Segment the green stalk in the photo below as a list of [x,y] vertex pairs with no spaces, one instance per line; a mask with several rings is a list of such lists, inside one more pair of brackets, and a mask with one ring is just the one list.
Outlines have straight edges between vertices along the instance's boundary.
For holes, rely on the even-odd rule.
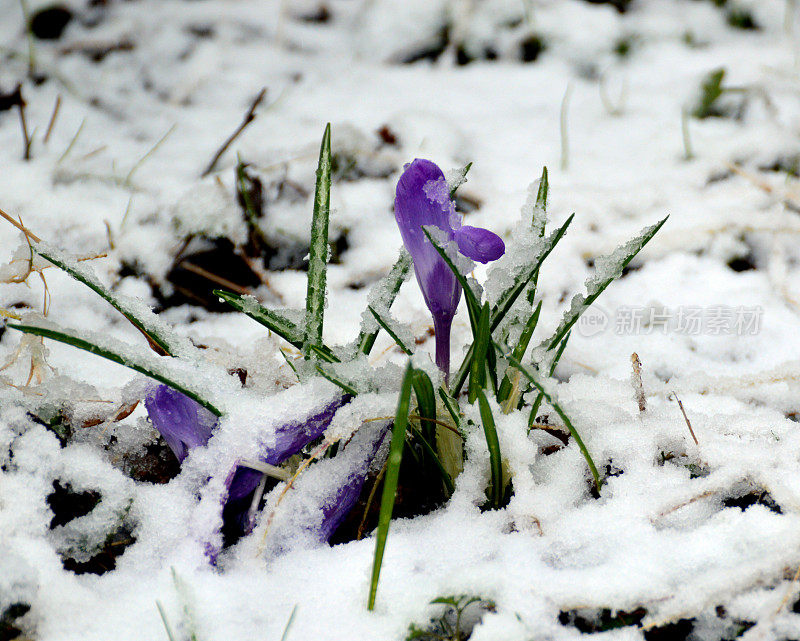
[[405,372],[401,387],[393,429],[382,494],[373,565],[367,608],[371,612],[374,608],[382,562],[386,544],[391,519],[396,498],[397,489],[408,418],[413,375],[413,368],[409,362]]

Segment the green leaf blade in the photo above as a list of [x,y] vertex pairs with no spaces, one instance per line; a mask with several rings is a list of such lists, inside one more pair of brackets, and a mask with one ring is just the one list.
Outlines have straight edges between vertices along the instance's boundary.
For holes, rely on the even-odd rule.
[[473,163],[469,162],[463,167],[458,170],[459,174],[454,181],[451,182],[452,186],[450,190],[450,198],[453,199],[454,198],[459,187],[467,181],[466,177]]
[[229,305],[266,327],[297,348],[303,348],[303,332],[294,323],[277,312],[264,307],[257,302],[254,297],[236,294],[228,291],[214,289],[213,293]]
[[576,215],[572,214],[563,225],[548,237],[540,253],[525,269],[518,273],[513,284],[501,294],[492,311],[492,320],[491,329],[494,330],[500,323],[511,308],[518,297],[537,273],[542,264],[565,234]]
[[316,177],[314,205],[309,252],[308,277],[306,303],[306,318],[303,341],[303,352],[307,360],[313,356],[309,345],[322,345],[328,253],[328,232],[330,209],[331,161],[331,134],[330,123],[327,124],[322,140]]
[[490,310],[488,302],[482,307],[477,330],[473,341],[474,349],[470,368],[469,389],[468,401],[471,405],[478,397],[478,393],[486,387],[486,372],[487,350],[491,339],[489,326],[490,320]]
[[349,382],[342,379],[341,377],[318,364],[314,367],[319,374],[351,396],[357,396],[359,392],[354,385]]
[[[241,295],[223,290],[213,290],[213,293],[230,306],[246,315],[270,330],[298,349],[302,349],[304,345],[304,333],[296,324],[277,311],[268,309],[259,304],[254,297],[247,295]],[[318,357],[327,362],[339,362],[338,358],[328,346],[314,344],[309,347]]]
[[[656,224],[646,228],[636,237],[616,249],[613,253],[602,260],[605,265],[604,274],[597,275],[587,281],[587,295],[579,294],[573,297],[570,306],[565,312],[561,322],[551,337],[542,343],[539,347],[544,347],[549,351],[561,342],[583,313],[613,281],[618,278],[622,271],[654,236],[668,220],[669,215]],[[599,259],[596,264],[601,263]]]
[[601,482],[598,471],[592,458],[581,438],[571,421],[558,402],[553,392],[547,390],[543,381],[539,378],[538,374],[534,374],[532,370],[524,366],[510,354],[509,361],[515,367],[541,392],[544,397],[557,413],[575,440],[591,471],[598,492],[601,487]]
[[177,390],[194,400],[217,416],[221,416],[222,412],[209,402],[198,392],[188,386],[174,380],[156,367],[145,358],[140,359],[122,355],[120,351],[107,346],[102,346],[84,338],[53,329],[35,326],[8,323],[6,327],[26,333],[52,339],[102,357],[106,359],[129,368]]
[[[538,321],[541,312],[542,302],[540,301],[534,311],[529,318],[512,353],[517,360],[522,360]],[[505,374],[497,394],[497,400],[501,404],[508,399],[512,391],[513,385],[511,378],[514,374],[508,371]]]
[[398,335],[391,326],[391,322],[387,319],[383,318],[371,305],[367,308],[377,322],[403,351],[407,355],[411,356],[413,352]]
[[91,269],[72,260],[67,255],[53,247],[48,247],[40,243],[32,245],[35,252],[66,273],[92,290],[116,309],[147,338],[165,354],[173,356],[187,353],[190,349],[190,344],[181,338],[149,309],[139,302],[117,294],[104,287]]
[[[552,377],[564,351],[569,340],[570,334],[568,332],[559,345],[557,350],[551,362],[549,370],[549,376]],[[535,423],[537,414],[543,399],[543,395],[540,391],[530,410],[529,422],[529,426],[531,426]]]
[[374,609],[383,557],[391,519],[396,498],[400,467],[405,439],[408,418],[413,376],[413,368],[409,362],[402,382],[392,434],[386,474],[384,480],[372,573],[371,578],[367,609],[371,611]]
[[480,390],[478,394],[479,408],[485,436],[489,453],[492,490],[491,493],[491,504],[495,509],[499,509],[501,505],[503,493],[502,472],[502,461],[500,451],[499,441],[494,420],[489,403],[483,390]]
[[422,370],[415,368],[413,376],[413,387],[415,394],[420,415],[422,417],[421,424],[424,433],[429,442],[435,443],[435,432],[437,415],[436,404],[436,397],[430,377]]
[[[384,309],[390,309],[397,295],[402,284],[409,275],[412,264],[412,260],[410,255],[404,248],[389,273],[373,286],[368,296],[371,306],[376,307],[379,301]],[[378,329],[369,330],[364,322],[356,341],[358,351],[366,355],[370,353],[378,334]]]
[[443,387],[439,387],[438,394],[452,419],[456,430],[465,438],[463,430],[461,427],[461,415],[459,406],[457,400],[448,394],[448,393]]

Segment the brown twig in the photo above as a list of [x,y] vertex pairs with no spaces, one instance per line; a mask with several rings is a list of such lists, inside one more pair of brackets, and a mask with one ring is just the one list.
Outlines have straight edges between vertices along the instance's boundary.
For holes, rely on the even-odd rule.
[[227,288],[236,293],[242,295],[246,295],[251,293],[249,289],[241,286],[223,277],[214,274],[201,267],[195,265],[184,260],[179,265],[180,267],[198,275],[210,281]]
[[746,179],[752,184],[766,193],[772,195],[777,195],[783,205],[793,212],[800,213],[800,205],[795,199],[797,195],[789,192],[779,192],[768,182],[759,176],[747,171],[739,165],[734,163],[725,163],[728,169],[734,173]]
[[58,115],[60,110],[62,100],[60,95],[58,95],[53,110],[43,141],[44,144],[47,144],[48,142]]
[[778,607],[775,612],[773,616],[779,614],[783,609],[786,605],[789,599],[795,590],[797,582],[800,577],[800,568],[799,566],[792,579],[789,587],[786,593]]
[[688,499],[676,505],[664,509],[656,515],[649,517],[650,522],[655,525],[660,519],[702,499],[718,494],[721,491],[717,488],[707,490]]
[[[82,427],[87,428],[96,426],[106,422],[118,422],[126,418],[135,410],[139,403],[138,400],[130,404],[125,404],[114,413],[111,417],[88,419],[83,422]],[[111,401],[95,401],[98,402],[113,402]]]
[[374,482],[367,500],[365,509],[357,530],[356,540],[360,540],[363,538],[364,530],[369,511],[375,496],[377,489],[381,482],[386,472],[388,464],[388,459],[382,467]]
[[643,387],[641,368],[641,362],[637,353],[633,352],[631,356],[632,368],[632,372],[631,381],[634,388],[636,399],[638,404],[639,412],[642,413],[646,411],[646,399]]
[[265,97],[267,89],[264,87],[255,98],[250,107],[243,120],[237,128],[225,141],[218,150],[207,167],[200,176],[203,177],[209,175],[215,168],[218,161],[232,143],[255,118],[255,111]]
[[19,230],[23,232],[26,236],[36,242],[41,242],[41,239],[23,225],[15,220],[1,209],[0,210],[0,216],[6,220]]
[[25,115],[25,105],[24,101],[21,101],[18,107],[19,111],[21,127],[24,141],[24,147],[23,160],[28,161],[31,159],[31,149],[32,141],[29,135]]
[[259,554],[263,551],[267,538],[270,529],[278,508],[283,499],[289,490],[293,488],[293,484],[308,466],[316,460],[330,447],[337,441],[325,441],[312,452],[310,457],[303,462],[298,468],[294,475],[286,482],[285,486],[278,497],[274,506],[267,518],[265,524],[261,542],[259,548]]
[[675,392],[673,391],[670,396],[670,398],[674,398],[678,404],[690,433],[696,445],[700,446],[698,440],[696,437],[689,419],[685,411],[681,401],[677,396]]

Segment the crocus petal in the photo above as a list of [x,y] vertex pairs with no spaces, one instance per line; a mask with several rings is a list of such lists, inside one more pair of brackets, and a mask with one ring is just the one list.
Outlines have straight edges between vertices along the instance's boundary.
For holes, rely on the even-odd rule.
[[454,238],[458,246],[460,253],[471,259],[485,264],[486,263],[500,258],[505,252],[505,245],[502,239],[497,235],[486,229],[469,226],[462,226],[454,232]]
[[183,461],[188,454],[188,450],[193,447],[206,445],[217,422],[216,416],[182,393],[166,385],[159,385],[145,397],[145,405],[152,423],[162,436],[179,461]]
[[460,219],[450,198],[448,185],[440,168],[429,160],[416,159],[406,167],[396,186],[395,215],[405,246],[413,260],[416,277],[424,298],[433,318],[436,338],[436,363],[447,378],[449,373],[450,339],[451,324],[461,297],[461,287],[457,279],[422,231],[422,226],[434,226],[445,232],[447,238],[452,240],[454,227],[460,227]]
[[[321,435],[330,424],[337,410],[351,399],[349,395],[337,395],[320,410],[309,416],[283,424],[276,429],[274,444],[264,446],[257,459],[269,465],[279,465]],[[226,539],[235,540],[250,532],[255,524],[248,514],[253,500],[253,494],[261,481],[262,473],[243,465],[236,465],[230,471],[225,481],[226,490],[221,498],[222,506],[223,532]],[[209,557],[216,558],[216,554]]]
[[376,456],[390,431],[393,421],[388,421],[383,425],[379,426],[374,433],[369,435],[369,440],[365,443],[354,440],[344,448],[342,454],[346,464],[352,464],[349,477],[323,505],[323,520],[318,531],[320,541],[328,541],[345,519],[357,502],[360,496],[369,471]]
[[433,316],[452,319],[460,299],[461,289],[455,277],[422,231],[422,226],[434,226],[445,232],[452,239],[453,225],[457,218],[444,175],[440,168],[429,160],[417,159],[408,165],[398,182],[395,203],[395,216],[406,248],[412,256],[417,279],[427,305]]

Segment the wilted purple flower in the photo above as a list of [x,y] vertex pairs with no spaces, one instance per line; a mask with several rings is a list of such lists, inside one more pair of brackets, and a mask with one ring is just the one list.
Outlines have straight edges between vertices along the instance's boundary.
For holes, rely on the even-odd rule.
[[159,385],[145,397],[145,407],[154,426],[160,433],[179,461],[183,461],[192,447],[206,445],[217,422],[215,415],[184,394],[166,385]]
[[318,530],[319,539],[327,542],[342,523],[358,501],[371,466],[393,423],[388,421],[383,425],[379,426],[374,435],[370,435],[370,441],[365,444],[352,442],[344,449],[343,456],[349,458],[351,448],[356,449],[353,458],[355,462],[345,483],[339,486],[334,495],[329,498],[322,507],[323,515],[323,520]]
[[[298,452],[309,443],[319,437],[330,424],[337,410],[351,399],[349,395],[338,395],[318,412],[301,420],[294,420],[277,427],[274,444],[264,447],[257,460],[276,467]],[[238,537],[251,531],[254,524],[250,511],[253,495],[263,476],[262,472],[243,465],[236,465],[230,472],[225,482],[228,491],[223,497],[223,531],[230,536]]]
[[449,342],[451,325],[460,299],[461,288],[455,276],[422,231],[423,226],[433,225],[446,233],[448,240],[456,242],[459,252],[472,259],[484,263],[497,259],[505,252],[505,246],[501,238],[489,230],[461,225],[461,215],[456,213],[447,182],[441,169],[431,161],[416,158],[405,170],[397,184],[395,204],[395,216],[406,248],[412,257],[418,282],[433,319],[436,338],[436,363],[447,378],[449,371],[450,346]]

